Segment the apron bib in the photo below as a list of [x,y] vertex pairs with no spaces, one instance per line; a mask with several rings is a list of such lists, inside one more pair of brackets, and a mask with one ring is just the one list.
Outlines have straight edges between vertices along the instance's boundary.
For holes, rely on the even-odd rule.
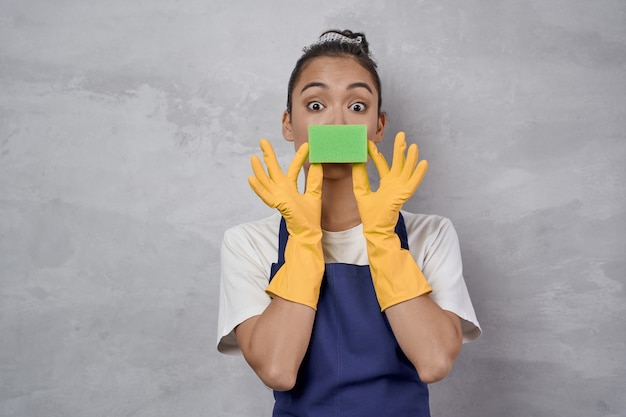
[[[369,266],[363,266],[339,263],[327,264],[321,287],[319,302],[309,347],[300,368],[296,384],[292,390],[283,392],[274,391],[275,403],[273,417],[430,417],[427,385],[421,381],[414,367],[401,350],[393,334],[385,314],[380,311],[372,281]],[[278,262],[272,265],[270,281],[284,262],[284,251],[288,237],[285,222],[282,218],[279,235]],[[401,214],[396,229],[404,249],[408,249],[406,230]]]

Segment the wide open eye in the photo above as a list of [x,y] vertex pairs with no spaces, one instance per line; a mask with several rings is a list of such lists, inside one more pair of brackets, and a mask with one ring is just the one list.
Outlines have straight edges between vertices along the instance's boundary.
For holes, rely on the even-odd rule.
[[367,108],[365,104],[361,102],[357,102],[352,104],[348,107],[353,111],[358,112],[364,112],[366,109]]
[[317,101],[313,101],[307,104],[308,109],[315,111],[319,111],[323,109],[324,109],[324,105],[321,103]]

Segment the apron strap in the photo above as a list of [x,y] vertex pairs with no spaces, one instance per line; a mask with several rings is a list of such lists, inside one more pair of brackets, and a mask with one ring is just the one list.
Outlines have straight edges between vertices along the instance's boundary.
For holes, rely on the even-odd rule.
[[395,228],[395,231],[399,238],[401,242],[401,247],[406,250],[408,250],[409,249],[407,233],[405,223],[403,217],[401,213],[399,213],[399,218]]
[[278,258],[277,262],[272,264],[269,279],[270,283],[274,276],[282,266],[285,261],[284,257],[284,253],[289,235],[284,217],[281,217],[278,239]]

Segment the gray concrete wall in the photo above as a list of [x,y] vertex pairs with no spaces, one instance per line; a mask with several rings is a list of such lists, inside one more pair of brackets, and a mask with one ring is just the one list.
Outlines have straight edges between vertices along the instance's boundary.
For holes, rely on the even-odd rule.
[[288,76],[300,50],[326,28],[365,30],[380,66],[389,121],[384,150],[389,153],[394,133],[403,129],[432,166],[421,188],[406,209],[450,216],[460,235],[468,286],[486,334],[464,348],[450,377],[432,386],[433,416],[556,417],[626,416],[626,271],[626,2],[618,0],[335,1],[153,1],[0,0],[0,416],[211,416],[269,416],[272,398],[240,357],[219,356],[214,349],[219,279],[219,247],[225,227],[271,213],[247,187],[248,159],[264,135],[274,141],[282,161],[289,161],[293,149],[279,135]]

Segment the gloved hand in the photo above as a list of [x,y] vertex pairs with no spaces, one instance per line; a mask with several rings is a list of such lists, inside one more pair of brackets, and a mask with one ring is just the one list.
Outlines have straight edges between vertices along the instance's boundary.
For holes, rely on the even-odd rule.
[[254,175],[248,178],[251,188],[268,206],[278,209],[285,219],[289,237],[285,250],[285,263],[274,276],[266,291],[272,297],[277,296],[316,309],[323,275],[325,267],[321,241],[322,236],[321,223],[321,194],[323,167],[319,164],[311,164],[308,173],[305,194],[300,193],[297,188],[297,177],[308,155],[308,143],[303,144],[296,153],[285,176],[278,163],[272,146],[265,138],[260,143],[265,163],[268,169],[268,177],[259,158],[255,155],[250,159]]
[[353,164],[353,187],[363,227],[363,232],[366,240],[372,278],[381,312],[396,304],[430,292],[432,289],[409,251],[401,248],[400,240],[394,230],[399,217],[399,212],[403,205],[414,193],[423,179],[428,167],[427,161],[423,160],[416,165],[418,158],[418,147],[413,143],[409,148],[405,159],[406,142],[404,132],[396,134],[391,170],[384,157],[373,142],[368,141],[368,153],[380,175],[380,186],[376,192],[371,191],[365,164]]

